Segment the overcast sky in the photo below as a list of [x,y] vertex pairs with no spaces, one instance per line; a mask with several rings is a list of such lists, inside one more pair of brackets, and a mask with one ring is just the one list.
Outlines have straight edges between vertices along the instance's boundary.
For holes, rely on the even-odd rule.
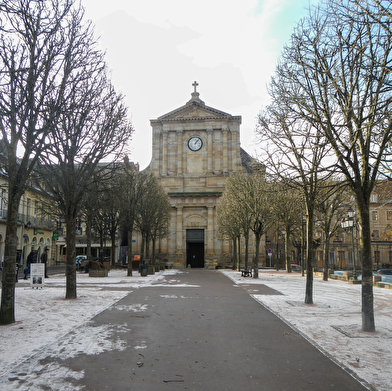
[[194,81],[199,82],[200,97],[207,105],[230,114],[242,116],[241,147],[254,156],[257,150],[254,144],[254,133],[257,113],[268,100],[267,86],[283,47],[287,42],[296,23],[306,15],[310,4],[315,4],[317,0],[106,0],[82,0],[87,18],[93,21],[102,46],[107,52],[107,61],[112,73],[112,79],[117,89],[125,95],[131,119],[136,131],[132,143],[131,161],[139,162],[143,170],[151,160],[151,129],[149,121],[180,107],[190,99]]

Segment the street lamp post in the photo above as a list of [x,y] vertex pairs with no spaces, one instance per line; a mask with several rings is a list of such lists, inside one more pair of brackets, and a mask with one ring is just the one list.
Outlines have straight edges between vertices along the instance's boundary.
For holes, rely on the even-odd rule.
[[357,281],[357,273],[355,256],[354,235],[353,236],[355,221],[355,213],[353,209],[349,208],[347,212],[347,218],[344,218],[341,224],[341,225],[343,229],[347,229],[351,231],[352,246],[353,266],[353,279]]

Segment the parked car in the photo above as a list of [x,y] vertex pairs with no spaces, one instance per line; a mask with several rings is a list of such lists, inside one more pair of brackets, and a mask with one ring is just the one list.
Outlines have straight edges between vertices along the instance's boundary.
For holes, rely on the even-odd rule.
[[392,275],[392,269],[381,269],[377,271],[376,274],[379,275]]
[[293,271],[300,272],[301,270],[301,266],[296,264],[291,264],[291,270]]

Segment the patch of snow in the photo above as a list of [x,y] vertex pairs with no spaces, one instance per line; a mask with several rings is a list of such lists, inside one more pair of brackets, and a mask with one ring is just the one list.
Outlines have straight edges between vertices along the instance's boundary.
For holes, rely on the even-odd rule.
[[243,278],[239,272],[223,270],[222,272],[239,286],[244,285],[254,286],[262,284],[281,293],[281,295],[272,295],[252,293],[252,297],[275,314],[336,362],[379,391],[391,391],[392,375],[390,369],[392,365],[391,343],[392,339],[392,290],[374,287],[374,304],[376,332],[372,333],[362,331],[361,296],[361,285],[355,285],[342,281],[336,280],[322,281],[321,277],[314,276],[313,293],[313,305],[304,304],[306,278],[297,273],[288,274],[284,271],[277,272],[260,270],[258,279],[250,278]]

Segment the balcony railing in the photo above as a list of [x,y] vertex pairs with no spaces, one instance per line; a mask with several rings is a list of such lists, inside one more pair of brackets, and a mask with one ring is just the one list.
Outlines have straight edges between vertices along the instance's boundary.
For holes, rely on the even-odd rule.
[[53,221],[41,218],[39,218],[31,216],[27,216],[24,214],[18,214],[18,222],[25,225],[29,223],[30,221],[30,224],[31,228],[35,229],[39,229],[54,230],[54,225]]

